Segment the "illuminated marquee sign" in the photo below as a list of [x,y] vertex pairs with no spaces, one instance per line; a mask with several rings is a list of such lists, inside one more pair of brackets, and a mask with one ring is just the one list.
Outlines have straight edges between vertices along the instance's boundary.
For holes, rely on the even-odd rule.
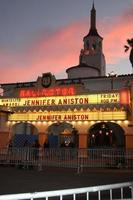
[[31,97],[41,97],[46,96],[44,97],[48,96],[46,97],[51,96],[62,96],[75,95],[76,93],[76,88],[74,86],[64,87],[60,86],[60,87],[47,88],[35,89],[21,89],[19,92],[19,96],[20,98]]
[[45,97],[27,98],[16,98],[0,99],[0,104],[5,106],[14,107],[23,107],[42,106],[53,106],[72,105],[77,105],[96,104],[119,104],[117,103],[124,104],[129,104],[129,96],[128,91],[123,91],[119,93],[118,92],[112,93],[93,94],[83,95],[67,96]]
[[99,111],[91,112],[93,111],[75,112],[70,111],[64,112],[64,111],[62,112],[48,112],[24,113],[15,113],[9,116],[9,120],[12,121],[83,121],[100,120],[126,120],[127,118],[126,112],[124,111],[105,111],[101,112]]

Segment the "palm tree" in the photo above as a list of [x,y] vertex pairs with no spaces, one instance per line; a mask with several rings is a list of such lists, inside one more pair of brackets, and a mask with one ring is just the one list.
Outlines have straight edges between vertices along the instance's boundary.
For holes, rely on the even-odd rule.
[[123,46],[125,47],[125,52],[127,52],[130,48],[131,50],[130,49],[129,59],[133,68],[133,38],[130,39],[127,39],[127,41],[128,47],[127,45]]

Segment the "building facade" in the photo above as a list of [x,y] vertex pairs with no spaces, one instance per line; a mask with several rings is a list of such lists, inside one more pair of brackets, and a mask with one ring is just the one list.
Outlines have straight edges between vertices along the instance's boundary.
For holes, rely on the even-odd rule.
[[66,70],[68,77],[67,79],[57,79],[51,72],[45,73],[38,77],[36,81],[32,82],[10,83],[0,85],[3,90],[3,94],[0,98],[0,103],[1,107],[0,114],[0,146],[4,148],[10,139],[13,139],[14,146],[23,146],[26,140],[30,143],[37,139],[42,146],[47,139],[51,148],[61,147],[92,148],[98,148],[105,147],[113,148],[118,147],[129,148],[133,148],[133,105],[132,101],[133,89],[133,75],[114,75],[106,76],[105,58],[102,49],[102,44],[103,38],[98,33],[96,27],[96,11],[93,3],[91,14],[91,23],[89,33],[83,39],[84,44],[79,57],[79,65],[71,67]]

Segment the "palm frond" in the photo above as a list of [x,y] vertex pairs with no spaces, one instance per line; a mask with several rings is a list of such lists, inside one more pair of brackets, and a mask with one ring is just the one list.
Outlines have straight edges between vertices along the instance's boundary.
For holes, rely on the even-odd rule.
[[129,46],[125,45],[124,44],[125,52],[127,52],[129,50]]
[[129,39],[127,39],[127,42],[130,47],[133,47],[133,38]]
[[129,57],[130,62],[131,62],[133,68],[133,49],[131,49]]

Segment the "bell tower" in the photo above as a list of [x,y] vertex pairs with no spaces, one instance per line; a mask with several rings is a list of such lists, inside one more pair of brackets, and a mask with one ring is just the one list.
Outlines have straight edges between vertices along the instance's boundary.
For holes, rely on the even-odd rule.
[[106,72],[105,67],[105,59],[102,48],[102,44],[103,38],[98,34],[96,26],[96,10],[94,6],[94,1],[93,4],[91,11],[90,20],[90,28],[89,32],[83,39],[84,44],[84,48],[82,50],[81,48],[80,56],[79,61],[80,59],[80,64],[86,64],[87,66],[91,66],[98,70],[99,74],[99,76],[105,76]]
[[106,68],[105,59],[102,48],[102,44],[103,38],[98,34],[96,26],[96,10],[94,6],[94,2],[93,1],[90,18],[90,28],[89,33],[83,38],[84,46],[83,44],[83,49],[81,49],[79,59],[79,63],[77,66],[73,66],[67,69],[66,71],[69,79],[78,78],[90,77],[94,77],[105,76],[106,74]]

